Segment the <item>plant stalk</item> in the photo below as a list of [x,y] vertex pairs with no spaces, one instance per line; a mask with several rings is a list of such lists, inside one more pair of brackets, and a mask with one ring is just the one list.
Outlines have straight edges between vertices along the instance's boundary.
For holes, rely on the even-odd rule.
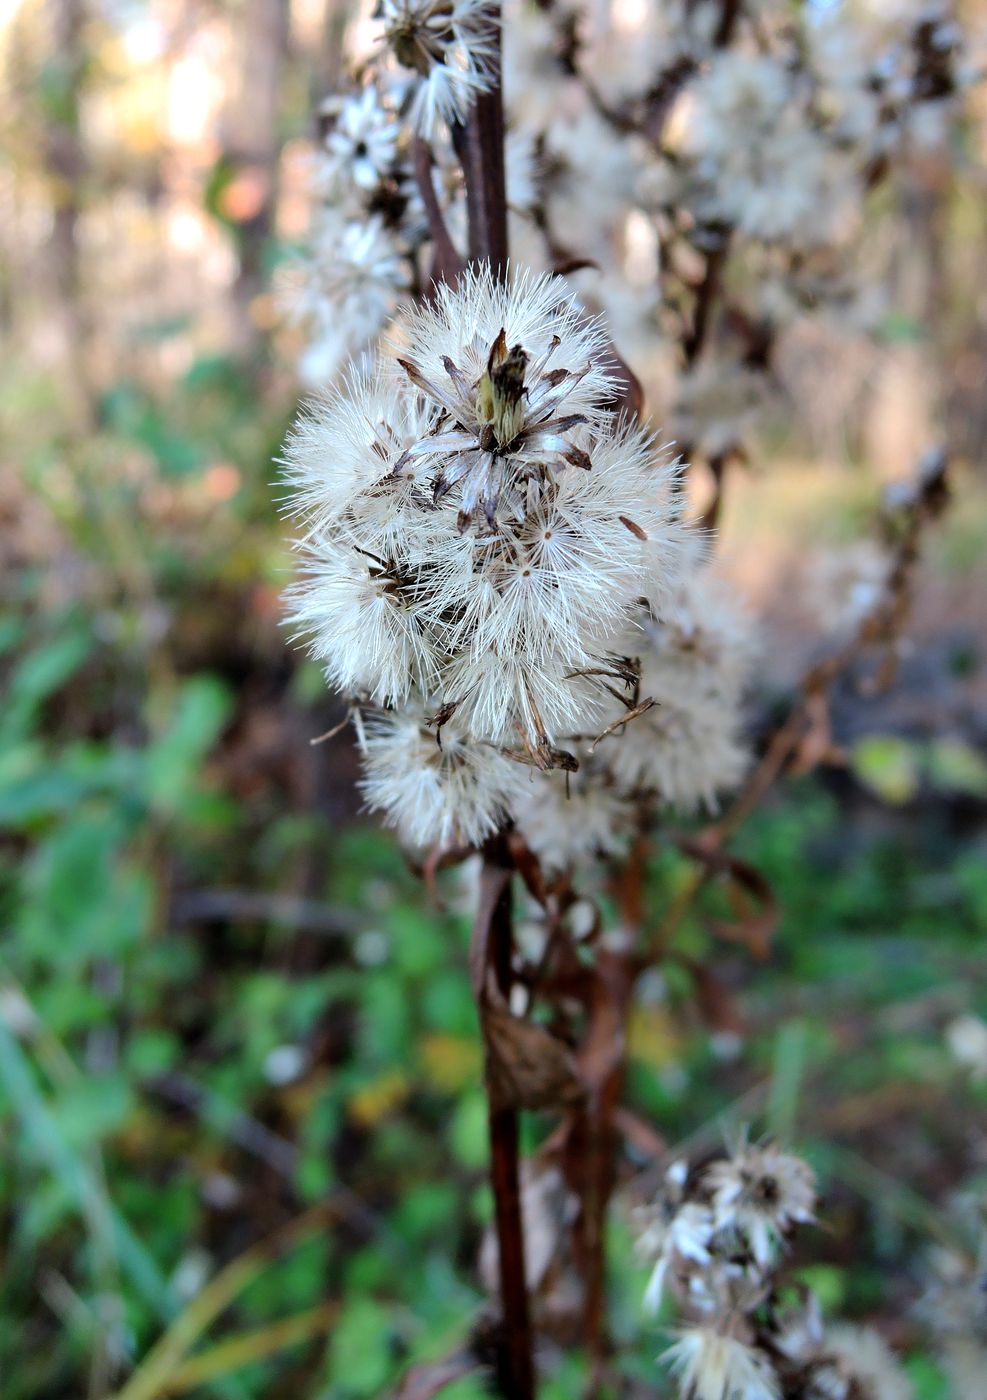
[[[519,1111],[499,1104],[490,1073],[489,1049],[485,1079],[487,1095],[491,1156],[491,1181],[494,1199],[503,1330],[497,1377],[500,1390],[507,1400],[533,1400],[535,1392],[532,1334],[527,1288],[519,1164]],[[493,977],[501,997],[509,999],[512,979],[513,903],[511,880],[513,868],[506,842],[501,838],[493,838],[484,849],[484,885],[499,890],[492,908],[488,913],[482,978]],[[480,990],[481,1018],[483,1013],[483,994]]]
[[504,118],[501,84],[502,49],[499,4],[490,8],[490,21],[495,51],[493,62],[493,80],[489,91],[478,94],[466,125],[455,124],[452,132],[454,144],[465,176],[468,223],[469,257],[471,261],[488,260],[495,275],[500,278],[506,277],[508,257],[507,207],[504,159]]

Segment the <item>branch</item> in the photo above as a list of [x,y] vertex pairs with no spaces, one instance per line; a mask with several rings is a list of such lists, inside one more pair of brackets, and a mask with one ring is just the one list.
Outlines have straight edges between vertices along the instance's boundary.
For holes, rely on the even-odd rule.
[[420,138],[416,137],[413,144],[412,159],[416,180],[425,210],[430,236],[433,246],[433,259],[429,278],[434,286],[444,282],[454,286],[465,266],[465,261],[453,243],[437,198],[431,175],[432,157],[429,146]]
[[535,1386],[531,1327],[527,1289],[519,1174],[519,1129],[517,1108],[505,1105],[495,1083],[494,1055],[488,1038],[487,1015],[491,978],[502,1000],[509,1002],[513,937],[512,860],[505,837],[493,837],[484,847],[479,903],[471,950],[471,973],[486,1044],[485,1080],[491,1148],[491,1180],[494,1197],[501,1301],[504,1323],[503,1345],[498,1361],[498,1383],[506,1400],[534,1400]]
[[709,880],[712,868],[711,855],[723,849],[781,776],[789,770],[807,771],[824,757],[828,745],[820,743],[813,730],[824,724],[828,740],[828,700],[834,685],[867,653],[877,649],[883,653],[874,688],[883,689],[892,683],[897,660],[897,644],[911,612],[914,573],[918,563],[925,528],[941,514],[949,499],[946,453],[934,449],[920,462],[916,482],[911,486],[898,514],[899,535],[892,553],[887,589],[849,641],[808,669],[791,709],[774,733],[750,777],[722,818],[705,829],[697,839],[707,854],[679,892],[664,920],[648,941],[643,957],[649,963],[663,955],[681,922]]
[[507,207],[504,161],[504,119],[501,85],[501,42],[499,5],[493,5],[490,12],[490,22],[495,50],[492,89],[478,95],[467,124],[453,124],[452,139],[465,176],[469,237],[469,256],[471,261],[488,260],[495,274],[503,278],[506,274],[508,255]]

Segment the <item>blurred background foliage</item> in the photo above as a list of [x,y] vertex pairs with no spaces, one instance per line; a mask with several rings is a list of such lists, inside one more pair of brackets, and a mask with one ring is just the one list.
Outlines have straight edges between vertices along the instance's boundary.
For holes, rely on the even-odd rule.
[[[466,971],[469,882],[453,873],[430,900],[390,839],[359,816],[348,740],[309,744],[341,719],[317,669],[293,651],[280,627],[279,593],[289,568],[271,466],[299,393],[271,279],[305,232],[304,172],[314,101],[334,84],[347,5],[330,0],[7,0],[0,30],[7,167],[0,174],[0,559],[2,567],[0,762],[0,1372],[4,1400],[171,1396],[355,1400],[384,1394],[411,1361],[440,1353],[465,1334],[482,1300],[475,1258],[489,1207],[477,1030]],[[750,725],[763,734],[818,644],[819,570],[865,544],[882,482],[905,471],[928,439],[944,433],[958,453],[957,499],[924,564],[919,612],[895,693],[869,700],[847,685],[837,706],[843,761],[787,786],[748,824],[737,850],[766,874],[781,904],[781,931],[766,962],[714,937],[715,887],[679,934],[680,961],[650,980],[634,1023],[630,1100],[669,1142],[705,1151],[732,1122],[751,1121],[803,1149],[822,1174],[827,1225],[793,1262],[833,1310],[875,1321],[905,1353],[921,1400],[945,1395],[935,1360],[910,1319],[926,1248],[948,1230],[943,1206],[956,1186],[987,1165],[987,972],[987,772],[984,688],[985,199],[982,161],[954,185],[938,169],[916,169],[889,214],[914,259],[902,271],[880,359],[847,363],[821,342],[794,358],[760,457],[727,498],[722,543],[732,571],[764,618],[764,661]],[[626,1376],[655,1383],[658,1337],[640,1323],[641,1272],[620,1219],[613,1222],[614,1327]],[[653,855],[647,890],[656,922],[688,870],[671,846]],[[581,1377],[579,1357],[559,1362],[545,1395],[571,1396]],[[481,1393],[465,1381],[445,1393],[457,1400]]]

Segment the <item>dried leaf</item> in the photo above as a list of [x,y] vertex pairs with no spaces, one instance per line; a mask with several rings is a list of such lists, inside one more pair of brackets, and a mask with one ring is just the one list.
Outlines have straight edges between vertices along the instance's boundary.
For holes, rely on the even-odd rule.
[[574,755],[565,750],[558,749],[549,744],[547,740],[542,738],[535,742],[526,740],[523,748],[503,749],[504,755],[512,760],[545,772],[556,769],[568,772],[576,772],[579,768],[579,761]]
[[571,1049],[542,1026],[515,1016],[503,1006],[489,1000],[482,1013],[482,1023],[488,1054],[488,1078],[492,1104],[497,1108],[541,1109],[573,1104],[584,1098],[585,1092]]
[[834,748],[827,691],[818,690],[808,695],[805,702],[805,711],[808,722],[808,728],[794,756],[790,769],[791,774],[800,776],[808,773],[833,754]]
[[593,753],[598,744],[611,733],[644,714],[658,703],[654,698],[648,697],[610,723],[593,741],[589,747],[589,753]]
[[518,872],[521,876],[528,891],[542,908],[546,907],[548,900],[548,892],[540,862],[520,833],[515,830],[507,834],[508,845]]

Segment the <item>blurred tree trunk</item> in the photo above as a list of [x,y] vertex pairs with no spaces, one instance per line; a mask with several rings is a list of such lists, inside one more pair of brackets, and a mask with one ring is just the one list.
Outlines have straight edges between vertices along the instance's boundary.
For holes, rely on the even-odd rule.
[[48,279],[60,348],[69,369],[66,388],[80,414],[88,420],[92,413],[92,393],[87,370],[88,319],[84,305],[78,232],[82,206],[82,188],[88,167],[80,131],[80,105],[87,60],[84,41],[86,17],[85,0],[49,0],[50,50],[42,75],[43,149],[52,202],[52,230],[47,246]]
[[323,29],[321,49],[313,76],[317,89],[313,94],[313,108],[329,94],[340,91],[343,86],[345,66],[344,61],[344,49],[346,33],[356,7],[353,0],[327,0]]
[[228,115],[227,154],[235,171],[236,196],[229,210],[238,227],[239,271],[234,288],[237,346],[244,355],[253,355],[259,348],[261,332],[252,306],[265,285],[265,254],[275,227],[281,147],[281,89],[290,34],[290,12],[288,0],[244,0],[240,27],[240,82],[236,98]]

